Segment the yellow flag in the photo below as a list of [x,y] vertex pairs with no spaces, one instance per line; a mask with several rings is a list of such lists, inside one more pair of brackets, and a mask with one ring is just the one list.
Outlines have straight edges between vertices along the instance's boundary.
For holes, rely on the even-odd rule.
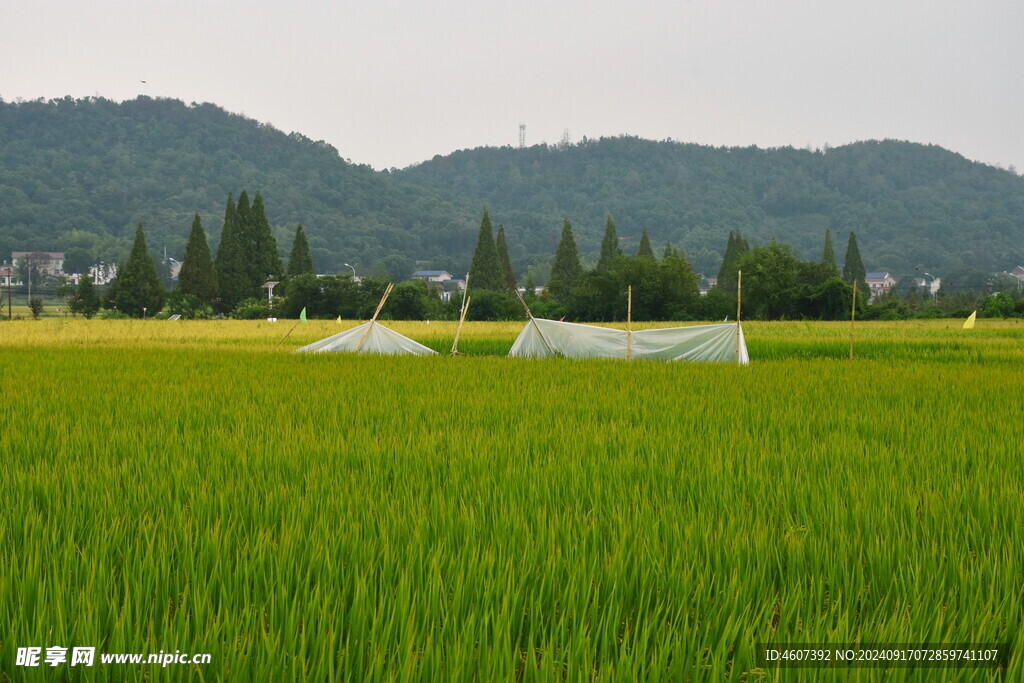
[[976,311],[970,315],[963,325],[963,329],[973,329],[975,326],[976,315]]

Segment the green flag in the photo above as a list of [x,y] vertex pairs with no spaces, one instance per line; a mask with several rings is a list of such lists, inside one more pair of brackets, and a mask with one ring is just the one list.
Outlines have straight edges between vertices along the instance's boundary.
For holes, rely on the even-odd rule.
[[300,321],[305,322],[307,321],[306,308],[304,307],[300,313],[299,317]]

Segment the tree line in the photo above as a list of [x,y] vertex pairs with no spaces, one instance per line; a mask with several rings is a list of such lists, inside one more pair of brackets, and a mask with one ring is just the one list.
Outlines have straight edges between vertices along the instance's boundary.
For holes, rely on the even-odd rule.
[[[592,269],[582,266],[570,220],[564,219],[549,278],[542,289],[527,275],[521,299],[504,224],[494,233],[489,211],[484,207],[468,277],[472,298],[469,320],[507,320],[524,318],[524,302],[535,316],[584,322],[621,321],[629,314],[636,321],[716,320],[735,316],[740,298],[744,318],[764,320],[796,319],[836,320],[849,318],[856,292],[858,317],[865,319],[960,316],[976,308],[989,317],[1024,316],[1019,284],[1001,283],[1000,292],[962,289],[955,274],[934,297],[906,284],[872,301],[855,232],[849,232],[842,269],[838,264],[830,230],[825,231],[821,259],[803,262],[789,245],[776,241],[752,247],[739,231],[730,232],[714,286],[702,296],[699,286],[701,278],[690,265],[686,253],[667,242],[658,257],[645,230],[634,255],[624,254],[613,217],[608,214],[599,257]],[[102,300],[105,307],[136,318],[154,315],[166,305],[169,312],[193,319],[226,314],[237,318],[298,317],[304,309],[310,317],[366,318],[373,312],[389,278],[317,277],[302,224],[297,227],[287,268],[283,266],[267,222],[262,196],[258,191],[251,203],[244,189],[237,202],[228,194],[221,240],[213,257],[199,215],[195,214],[176,288],[168,294],[161,285],[154,262],[147,249],[142,225],[138,225],[132,252]],[[419,280],[399,283],[381,314],[386,319],[454,319],[462,306],[459,297],[442,302],[438,290]],[[99,298],[86,275],[69,301],[70,310],[91,317],[99,309]],[[284,296],[271,299],[264,294],[267,282],[280,283]]]
[[[791,246],[776,240],[752,247],[739,231],[730,232],[714,286],[701,296],[699,281],[684,252],[667,242],[659,260],[645,230],[634,255],[624,255],[613,217],[607,216],[598,263],[591,269],[582,266],[570,220],[564,219],[547,286],[539,293],[528,275],[524,298],[535,316],[585,322],[622,321],[629,310],[628,292],[632,287],[631,316],[636,322],[734,319],[740,302],[744,318],[762,320],[842,320],[851,317],[855,300],[859,319],[903,319],[915,317],[965,316],[976,309],[988,317],[1024,316],[1024,303],[1017,280],[978,284],[977,271],[963,268],[962,274],[975,275],[970,285],[955,272],[936,296],[926,295],[907,277],[903,286],[872,300],[856,232],[849,233],[841,269],[838,263],[830,229],[825,231],[820,260],[802,261]],[[469,277],[473,297],[470,318],[479,298],[486,308],[475,312],[476,319],[507,319],[519,317],[521,310],[513,296],[516,284],[508,256],[503,225],[494,239],[489,213],[485,207]]]

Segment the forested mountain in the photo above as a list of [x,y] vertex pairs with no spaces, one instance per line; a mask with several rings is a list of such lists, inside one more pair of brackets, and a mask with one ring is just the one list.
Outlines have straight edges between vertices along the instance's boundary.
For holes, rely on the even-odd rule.
[[144,223],[151,250],[182,258],[194,214],[198,212],[216,250],[228,193],[261,191],[282,257],[288,255],[298,222],[303,224],[314,262],[321,272],[340,272],[346,262],[367,270],[405,276],[415,267],[415,259],[433,260],[440,268],[453,268],[469,259],[479,220],[479,207],[459,202],[445,193],[412,187],[370,167],[348,163],[333,147],[229,113],[212,104],[186,105],[180,101],[142,97],[122,104],[103,99],[39,101],[0,104],[0,255],[16,250],[87,251],[95,260],[120,261],[127,255],[137,223]]
[[595,261],[607,214],[613,215],[625,252],[634,254],[644,229],[656,245],[667,242],[684,249],[697,272],[715,273],[730,230],[738,230],[754,244],[776,239],[793,245],[804,259],[821,258],[825,229],[844,242],[847,232],[856,231],[867,270],[912,271],[917,265],[943,272],[964,264],[990,270],[1010,268],[1024,260],[1024,179],[1011,172],[973,162],[940,147],[895,141],[862,142],[824,150],[724,148],[624,137],[589,140],[566,146],[536,146],[525,149],[483,148],[459,152],[400,171],[399,177],[427,187],[448,190],[490,207],[492,218],[521,231],[520,243],[551,258],[563,215],[570,218],[583,255]]
[[753,244],[776,239],[792,244],[803,259],[819,258],[826,228],[840,245],[855,230],[867,270],[911,271],[916,265],[941,273],[962,264],[998,271],[1024,262],[1024,180],[1014,173],[975,163],[939,147],[893,141],[857,143],[825,150],[723,148],[621,137],[523,149],[485,148],[462,151],[389,174],[351,163],[325,143],[281,131],[211,105],[141,97],[121,104],[100,98],[0,103],[0,254],[23,250],[84,251],[93,259],[118,261],[127,254],[137,223],[144,223],[150,249],[180,258],[197,211],[216,250],[227,193],[261,191],[282,257],[287,256],[298,223],[303,225],[318,272],[341,272],[349,262],[366,271],[405,277],[418,265],[460,273],[468,268],[483,207],[488,206],[495,226],[503,223],[513,264],[521,276],[533,264],[542,283],[566,217],[571,221],[583,262],[595,263],[607,216],[614,217],[625,253],[633,253],[646,229],[659,255],[666,240],[685,250],[696,272],[715,273],[729,232],[738,230]]

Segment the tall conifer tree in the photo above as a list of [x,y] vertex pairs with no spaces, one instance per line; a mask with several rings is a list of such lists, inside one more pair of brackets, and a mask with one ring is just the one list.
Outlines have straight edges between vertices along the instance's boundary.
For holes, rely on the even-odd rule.
[[244,299],[251,295],[247,260],[248,252],[239,222],[239,217],[231,195],[229,194],[225,210],[224,224],[221,234],[215,261],[215,267],[219,288],[219,300],[218,308],[221,312],[230,313]]
[[[244,188],[240,193],[236,206],[237,223],[240,231],[244,236],[245,241],[254,243],[253,236],[253,219],[251,206],[247,192]],[[247,250],[252,245],[246,244]]]
[[825,237],[822,260],[823,264],[831,266],[836,272],[838,275],[838,267],[834,249],[830,230],[826,229]]
[[160,311],[165,299],[165,293],[158,277],[155,264],[148,250],[141,222],[137,228],[135,239],[128,259],[119,270],[110,297],[114,308],[127,315],[140,318],[154,315]]
[[606,221],[606,228],[602,242],[600,256],[597,266],[597,270],[602,272],[610,269],[616,258],[620,257],[622,254],[616,230],[616,227],[611,215],[609,214]]
[[505,290],[505,285],[501,262],[498,254],[488,210],[484,208],[479,234],[469,273],[469,286],[475,289],[501,292]]
[[730,232],[725,253],[717,277],[717,288],[734,295],[737,289],[737,278],[738,264],[741,257],[750,250],[746,241],[738,231],[735,235]]
[[646,229],[643,229],[642,236],[639,245],[637,255],[640,258],[646,258],[652,260],[656,260],[656,258],[652,248],[648,234]]
[[187,294],[193,295],[204,304],[212,305],[218,297],[217,280],[213,261],[198,212],[194,218],[178,279],[178,289]]
[[303,228],[300,223],[297,228],[295,237],[288,264],[288,269],[287,276],[292,277],[304,274],[315,274],[315,271],[311,256],[307,239],[304,234]]
[[514,292],[517,288],[517,283],[513,267],[512,267],[505,235],[504,226],[500,225],[497,234],[496,243],[496,247],[501,264],[504,282],[506,289],[510,292]]
[[582,268],[579,261],[577,248],[569,219],[564,220],[560,241],[556,251],[549,281],[545,290],[557,300],[564,302],[572,295],[582,275]]
[[852,284],[856,282],[860,298],[861,296],[865,302],[870,294],[870,290],[866,283],[866,273],[862,261],[854,232],[851,231],[849,237],[842,275],[844,281],[848,284]]
[[256,294],[261,294],[264,283],[271,279],[279,279],[284,272],[278,252],[276,240],[273,235],[265,214],[264,202],[261,193],[257,191],[253,200],[251,210],[251,237],[253,244],[253,251],[250,263],[250,282]]

